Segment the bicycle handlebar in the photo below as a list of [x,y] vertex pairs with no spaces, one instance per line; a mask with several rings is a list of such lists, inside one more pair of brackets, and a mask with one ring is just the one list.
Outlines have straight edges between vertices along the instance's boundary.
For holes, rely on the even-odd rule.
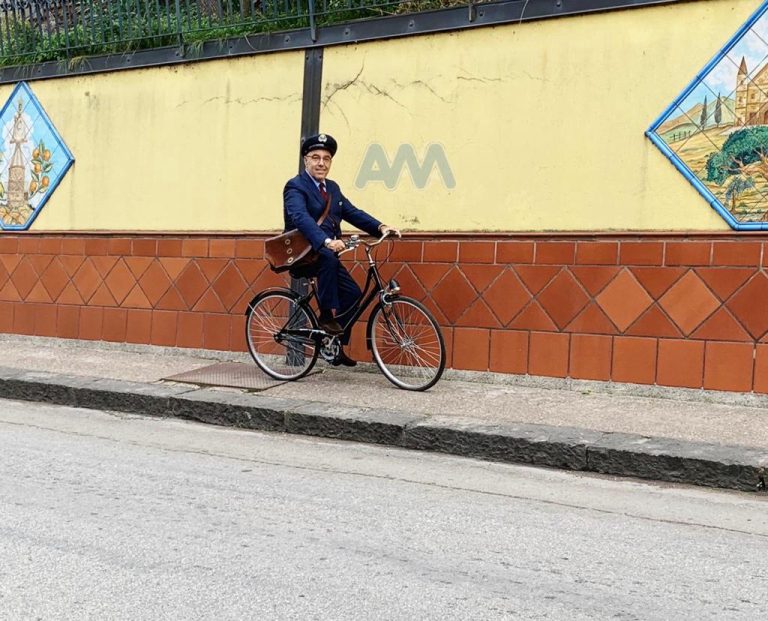
[[360,239],[359,235],[355,234],[351,235],[348,240],[345,241],[345,249],[336,254],[338,257],[350,251],[355,249],[360,245],[365,246],[367,250],[381,244],[386,239],[393,235],[392,231],[387,230],[378,240],[371,242],[364,241]]

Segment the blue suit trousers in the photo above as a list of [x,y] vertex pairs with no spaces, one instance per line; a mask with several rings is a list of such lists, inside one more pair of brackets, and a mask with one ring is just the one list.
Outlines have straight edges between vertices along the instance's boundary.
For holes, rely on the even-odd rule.
[[[343,327],[356,309],[362,297],[362,291],[334,252],[326,248],[322,248],[319,252],[319,259],[313,270],[317,276],[318,300],[321,311],[335,310],[336,318]],[[350,339],[351,325],[349,330],[345,331],[341,338],[343,344],[348,344]]]

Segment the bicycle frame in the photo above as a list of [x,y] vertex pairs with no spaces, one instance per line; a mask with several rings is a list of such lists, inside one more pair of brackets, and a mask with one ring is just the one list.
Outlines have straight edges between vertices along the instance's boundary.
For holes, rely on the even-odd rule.
[[[367,259],[369,265],[365,285],[360,300],[353,314],[343,322],[344,331],[348,330],[365,312],[377,296],[385,303],[388,299],[396,297],[397,293],[388,291],[380,275],[375,261],[372,257],[370,248],[365,247]],[[318,342],[328,335],[325,331],[317,329],[297,328],[288,328],[296,316],[292,314],[286,322],[286,326],[274,337],[278,339],[282,336],[305,337]],[[296,300],[297,307],[305,307],[310,308],[310,302],[313,297],[317,298],[316,278],[309,278],[310,290]],[[370,350],[370,324],[366,332],[366,345]]]
[[[309,288],[296,291],[283,287],[267,289],[256,296],[247,308],[246,337],[248,348],[257,365],[270,376],[280,380],[295,380],[306,376],[312,369],[319,357],[332,365],[347,364],[341,357],[343,342],[355,323],[367,312],[366,345],[374,361],[388,380],[401,389],[421,391],[429,389],[439,380],[445,367],[445,345],[439,326],[427,307],[418,300],[401,294],[396,280],[384,281],[372,249],[387,239],[388,231],[375,242],[361,241],[357,235],[352,235],[339,255],[363,246],[367,259],[368,267],[364,286],[354,306],[335,318],[341,325],[341,333],[331,333],[319,327],[317,308],[319,301],[317,278],[309,278]],[[386,263],[388,255],[380,260]]]

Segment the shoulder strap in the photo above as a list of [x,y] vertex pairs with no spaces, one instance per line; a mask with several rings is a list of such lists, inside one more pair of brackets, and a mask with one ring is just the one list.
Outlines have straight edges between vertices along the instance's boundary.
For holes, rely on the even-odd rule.
[[320,226],[328,215],[330,209],[331,201],[330,193],[329,192],[328,196],[325,209],[322,214],[320,218],[317,222],[318,226]]

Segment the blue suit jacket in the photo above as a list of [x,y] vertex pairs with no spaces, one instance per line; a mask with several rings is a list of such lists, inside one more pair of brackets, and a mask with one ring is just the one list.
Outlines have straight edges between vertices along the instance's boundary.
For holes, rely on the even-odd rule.
[[287,182],[283,194],[285,231],[297,228],[309,241],[315,250],[321,249],[326,238],[335,238],[341,235],[340,223],[343,220],[371,235],[377,237],[381,236],[378,230],[381,222],[354,206],[342,193],[338,184],[328,179],[325,180],[326,189],[331,201],[330,210],[321,226],[317,225],[326,205],[319,190],[307,172],[303,172]]

